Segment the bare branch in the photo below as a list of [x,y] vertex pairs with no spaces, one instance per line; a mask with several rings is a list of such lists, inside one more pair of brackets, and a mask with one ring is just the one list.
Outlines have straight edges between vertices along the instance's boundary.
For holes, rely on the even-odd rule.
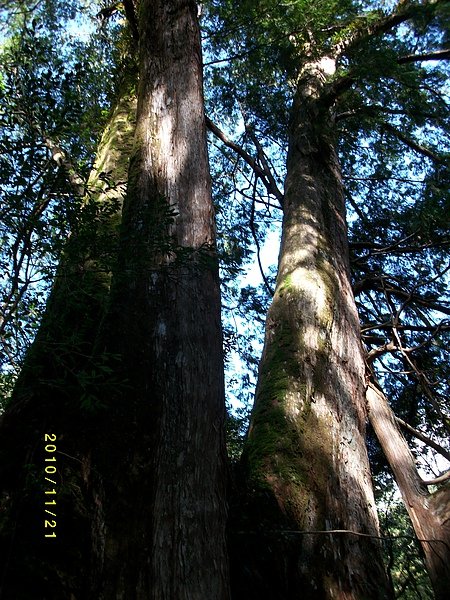
[[415,62],[431,61],[440,60],[446,60],[450,59],[450,49],[442,49],[426,53],[420,54],[414,55],[416,54],[407,55],[399,58],[397,62],[400,64]]
[[[258,157],[262,165],[263,169],[270,184],[272,189],[275,189],[279,191],[276,181],[272,173],[272,169],[269,165],[268,160],[266,156],[263,148],[253,130],[252,127],[246,125],[246,130],[254,144],[258,152]],[[281,192],[278,193],[282,196]]]
[[450,469],[449,471],[432,480],[428,480],[423,482],[424,484],[428,486],[441,484],[450,479]]
[[[367,250],[374,250],[369,255],[365,254],[363,258],[366,259],[370,256],[378,254],[386,254],[413,253],[436,248],[441,248],[450,245],[450,240],[443,240],[439,242],[430,242],[418,245],[400,246],[399,245],[402,241],[397,244],[396,243],[386,246],[372,242],[351,242],[349,245],[351,250],[356,250],[360,249]],[[361,257],[357,257],[358,261]]]
[[393,342],[388,342],[379,347],[372,350],[368,353],[366,357],[366,361],[368,365],[372,364],[377,358],[387,353],[391,353],[400,350]]
[[426,375],[418,366],[409,355],[410,353],[404,348],[399,334],[396,327],[392,327],[393,335],[397,341],[398,347],[404,358],[406,363],[413,369],[424,393],[438,414],[444,427],[450,432],[449,418],[442,410],[433,393],[431,388],[431,384]]
[[378,291],[386,291],[399,298],[404,299],[429,309],[438,311],[444,314],[450,315],[450,308],[444,304],[440,303],[435,299],[428,299],[417,294],[406,291],[402,287],[398,286],[391,281],[385,281],[385,278],[381,276],[375,276],[373,277],[368,277],[358,282],[354,286],[354,292],[355,296],[365,291],[371,290]]
[[267,173],[265,169],[260,166],[243,148],[231,140],[207,117],[205,117],[207,128],[227,146],[238,154],[253,170],[258,177],[259,177],[269,193],[276,197],[279,202],[281,207],[283,206],[284,196],[278,188],[272,175]]
[[[399,330],[404,331],[431,332],[434,337],[438,333],[442,331],[450,331],[450,325],[447,320],[445,320],[435,326],[429,325],[431,326],[405,325],[398,325],[395,327]],[[385,322],[383,323],[367,323],[362,325],[361,329],[361,333],[363,334],[368,331],[379,330],[392,329],[393,325],[391,322]]]
[[444,157],[438,155],[428,148],[420,144],[414,140],[404,134],[390,124],[385,122],[381,124],[383,128],[391,133],[406,145],[413,150],[418,153],[429,158],[435,162],[439,164],[445,164],[445,160]]
[[256,193],[257,177],[255,177],[253,189],[253,195],[251,211],[250,220],[250,227],[252,234],[257,250],[257,258],[258,264],[265,286],[269,293],[272,298],[274,294],[274,291],[271,286],[264,272],[264,271],[260,256],[260,247],[255,226],[254,217],[255,219],[255,203]]
[[420,431],[416,429],[400,418],[396,416],[395,418],[398,424],[404,429],[410,433],[415,437],[420,440],[428,446],[432,448],[441,455],[449,461],[450,461],[450,452],[445,449],[436,442],[430,438]]
[[[398,115],[408,115],[409,113],[404,109],[398,109],[376,104],[369,105],[363,105],[358,108],[341,112],[336,115],[336,122],[349,118],[362,115],[372,115],[385,114],[397,116]],[[430,112],[416,111],[416,116],[428,119],[433,119],[437,118],[436,115]]]

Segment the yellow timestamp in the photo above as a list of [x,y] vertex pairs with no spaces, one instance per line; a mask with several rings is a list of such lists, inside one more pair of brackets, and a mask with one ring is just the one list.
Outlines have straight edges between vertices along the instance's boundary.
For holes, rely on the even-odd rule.
[[57,515],[57,500],[56,502],[57,490],[56,476],[57,468],[57,460],[56,453],[57,449],[56,442],[58,437],[54,434],[45,434],[43,438],[44,446],[44,478],[45,482],[44,491],[44,537],[56,539]]

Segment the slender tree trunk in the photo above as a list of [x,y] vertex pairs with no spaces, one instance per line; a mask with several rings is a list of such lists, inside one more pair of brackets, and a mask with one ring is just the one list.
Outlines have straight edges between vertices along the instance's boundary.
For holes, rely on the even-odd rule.
[[423,483],[417,471],[414,458],[411,453],[406,442],[395,421],[394,416],[384,395],[378,388],[371,384],[367,390],[367,398],[370,421],[393,472],[407,510],[418,538],[421,542],[427,568],[435,593],[436,600],[444,600],[449,598],[450,594],[450,486],[449,481],[434,493],[428,493],[427,488]]
[[214,212],[211,197],[202,90],[202,63],[196,3],[177,0],[141,0],[139,9],[140,73],[137,129],[122,230],[122,244],[106,335],[107,347],[121,354],[124,376],[131,383],[110,400],[113,414],[109,435],[116,435],[117,444],[110,442],[108,453],[98,458],[102,473],[110,463],[111,477],[105,483],[105,532],[104,584],[99,597],[165,600],[221,600],[229,597],[225,540],[225,472],[223,367],[218,266],[215,254]]
[[320,64],[311,64],[305,68],[296,93],[291,115],[282,240],[276,289],[267,317],[264,352],[261,360],[254,408],[243,458],[247,489],[245,520],[241,517],[237,521],[250,542],[243,544],[243,536],[234,535],[234,554],[252,572],[250,577],[233,562],[238,586],[236,598],[305,599],[374,599],[391,597],[381,557],[378,525],[365,440],[365,370],[356,309],[350,285],[345,208],[340,170],[334,146],[331,110],[320,100],[325,76]]
[[[87,193],[78,230],[72,232],[64,251],[39,332],[28,353],[15,387],[11,403],[1,418],[0,428],[1,512],[1,544],[6,558],[1,567],[0,590],[3,598],[27,599],[32,597],[61,598],[71,596],[86,597],[90,566],[90,533],[95,504],[87,484],[86,474],[91,450],[95,446],[99,415],[97,382],[103,377],[102,360],[94,356],[94,346],[100,323],[105,313],[110,284],[111,254],[117,248],[118,228],[135,125],[136,99],[124,92],[119,99],[106,127],[99,145],[96,161],[87,184]],[[55,505],[45,506],[43,501],[52,499],[53,495],[45,496],[45,491],[56,489]],[[44,467],[55,466],[56,473],[45,480]],[[46,516],[57,524],[55,529],[43,529]],[[45,453],[46,444],[55,445],[55,452]],[[43,535],[55,531],[56,539],[46,539]],[[46,515],[45,508],[57,516]]]

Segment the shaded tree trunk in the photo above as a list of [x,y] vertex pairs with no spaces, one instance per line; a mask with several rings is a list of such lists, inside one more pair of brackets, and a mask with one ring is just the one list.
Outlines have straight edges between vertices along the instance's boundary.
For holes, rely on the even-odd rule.
[[128,192],[123,218],[120,257],[112,293],[111,312],[105,332],[105,348],[120,355],[125,385],[108,401],[110,405],[110,425],[95,465],[103,475],[102,517],[105,537],[102,586],[98,597],[185,600],[225,599],[229,597],[225,540],[225,499],[224,390],[218,266],[215,250],[214,212],[211,197],[202,90],[202,60],[195,2],[142,0],[139,7],[140,80],[135,150],[130,166]]
[[[322,98],[326,77],[320,62],[305,66],[295,95],[290,124],[282,240],[276,289],[266,322],[265,344],[260,366],[255,402],[242,463],[247,493],[244,515],[234,515],[233,529],[240,528],[243,535],[233,534],[233,564],[236,598],[292,599],[297,598],[326,599],[337,598],[348,599],[387,598],[391,596],[381,557],[378,524],[365,441],[365,370],[356,309],[350,285],[345,208],[339,164],[334,147],[332,113]],[[240,567],[247,564],[247,573]]]
[[[2,565],[1,592],[3,598],[27,599],[31,597],[61,598],[71,596],[86,597],[86,588],[89,584],[91,517],[94,503],[86,478],[86,462],[96,441],[95,433],[99,422],[97,382],[103,378],[103,358],[94,355],[94,347],[101,320],[105,313],[111,279],[111,255],[117,247],[118,229],[135,125],[136,100],[124,87],[100,141],[95,163],[89,178],[78,229],[72,232],[61,260],[40,329],[25,359],[23,368],[16,383],[11,403],[1,418],[0,428],[1,510],[1,543],[6,559]],[[55,486],[44,479],[44,467],[56,465]],[[45,508],[56,514],[54,519],[50,514],[47,520],[56,522],[56,529],[44,530]],[[44,434],[49,434],[57,450],[49,454],[45,452]],[[52,488],[56,490],[55,505],[45,506],[44,501],[53,499],[44,493]],[[43,536],[54,531],[57,536],[48,540]],[[54,457],[55,463],[44,462]]]
[[450,486],[449,481],[433,493],[429,493],[417,471],[414,458],[411,453],[408,446],[395,421],[394,416],[385,397],[380,389],[371,384],[367,390],[367,398],[370,421],[394,475],[417,536],[421,543],[425,558],[426,565],[435,593],[436,600],[446,600],[450,595]]

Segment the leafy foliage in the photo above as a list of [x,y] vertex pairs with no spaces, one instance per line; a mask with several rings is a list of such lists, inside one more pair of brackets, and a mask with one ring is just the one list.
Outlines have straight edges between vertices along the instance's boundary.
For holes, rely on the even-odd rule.
[[83,200],[80,191],[91,169],[94,150],[107,116],[110,99],[114,92],[113,70],[117,68],[118,51],[116,42],[119,30],[113,31],[108,43],[103,33],[89,33],[85,15],[86,35],[78,36],[75,29],[80,26],[81,14],[87,13],[87,3],[62,3],[49,1],[41,3],[16,2],[0,7],[1,18],[8,21],[8,36],[3,39],[0,57],[3,72],[0,82],[0,155],[1,243],[0,258],[2,270],[1,289],[1,361],[5,396],[9,395],[11,382],[19,370],[25,349],[33,339],[42,316],[48,291],[55,275],[57,264],[69,232],[79,229],[81,220],[88,217],[89,210],[80,211]]

